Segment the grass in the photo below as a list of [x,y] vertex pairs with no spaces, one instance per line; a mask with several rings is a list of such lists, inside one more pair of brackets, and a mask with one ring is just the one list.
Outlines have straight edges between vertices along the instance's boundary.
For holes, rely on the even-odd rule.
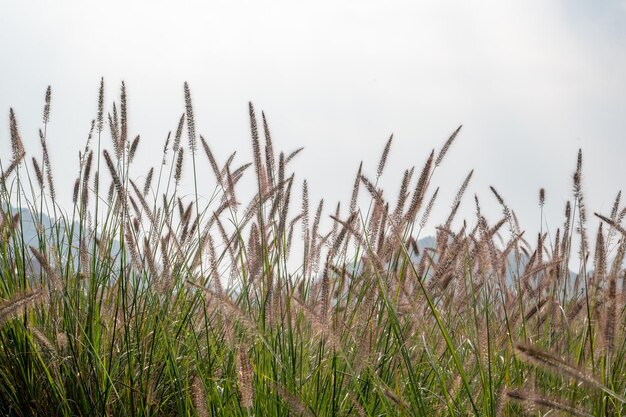
[[[388,202],[378,186],[393,140],[387,142],[373,180],[364,176],[359,166],[351,199],[326,215],[323,201],[311,208],[305,180],[302,199],[296,199],[292,161],[298,152],[275,152],[265,114],[260,129],[253,105],[249,107],[254,161],[236,167],[232,156],[221,166],[202,135],[198,146],[189,87],[185,84],[185,111],[174,134],[169,134],[159,164],[140,177],[131,170],[141,141],[129,139],[125,87],[109,113],[105,112],[102,82],[95,121],[82,154],[70,212],[58,206],[46,135],[50,117],[51,91],[46,93],[41,139],[43,158],[28,162],[14,112],[10,112],[12,158],[0,160],[0,412],[4,415],[210,416],[408,416],[449,415],[504,416],[553,414],[615,416],[626,415],[625,269],[626,231],[621,223],[625,215],[618,193],[612,213],[597,215],[601,222],[592,244],[587,235],[588,220],[582,190],[582,153],[576,163],[572,201],[567,203],[563,227],[528,242],[513,211],[492,187],[493,194],[502,207],[502,220],[489,225],[475,197],[476,217],[452,226],[472,173],[463,182],[446,223],[437,228],[436,245],[421,248],[420,237],[439,189],[431,190],[432,177],[459,133],[459,127],[439,151],[430,153],[423,167],[406,169],[397,199]],[[203,163],[210,165],[215,188],[210,198],[201,197],[196,167]],[[257,193],[244,205],[237,191],[241,179],[253,176]],[[192,157],[194,193],[183,194],[182,168],[187,158]],[[24,230],[29,221],[37,226],[37,240],[28,243]],[[579,258],[581,267],[577,274],[570,274],[570,261]],[[330,228],[322,231],[325,217],[333,220]],[[539,203],[544,204],[545,192],[541,189]],[[45,226],[44,215],[54,222]]]

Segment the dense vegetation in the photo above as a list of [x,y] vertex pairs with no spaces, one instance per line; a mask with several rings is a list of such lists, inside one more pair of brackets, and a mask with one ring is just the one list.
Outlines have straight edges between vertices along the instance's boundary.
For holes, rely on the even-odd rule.
[[[367,178],[359,166],[351,198],[326,214],[323,202],[310,206],[306,180],[297,199],[292,153],[275,152],[265,114],[259,127],[252,103],[249,108],[254,161],[236,167],[234,154],[220,165],[204,138],[196,133],[190,90],[185,83],[185,111],[174,133],[168,136],[159,165],[138,176],[131,170],[140,142],[129,137],[125,86],[108,114],[104,107],[104,87],[102,83],[91,133],[82,152],[70,211],[58,206],[47,138],[51,93],[46,93],[41,141],[43,158],[27,158],[13,110],[10,114],[11,158],[2,158],[0,185],[0,411],[2,415],[228,416],[539,415],[547,412],[580,415],[626,415],[626,377],[624,325],[626,230],[621,226],[625,213],[618,193],[612,212],[596,215],[601,221],[594,243],[589,240],[581,182],[582,156],[580,152],[573,178],[573,200],[566,205],[563,227],[532,239],[524,234],[513,211],[493,188],[492,192],[502,207],[502,220],[489,225],[475,197],[476,218],[453,221],[472,173],[463,181],[446,222],[438,227],[433,246],[423,246],[419,238],[438,193],[430,183],[460,129],[418,169],[406,169],[397,198],[387,202],[377,182],[385,167],[392,139],[386,144],[374,178]],[[206,181],[198,188],[196,165],[208,163],[214,175],[214,191],[208,199]],[[238,187],[243,178],[254,178],[257,193],[244,205]],[[193,176],[194,194],[180,193],[183,165]],[[24,227],[35,222],[36,240],[25,240]],[[570,274],[571,259],[579,259],[580,271]],[[333,219],[328,230],[322,230],[325,218]]]

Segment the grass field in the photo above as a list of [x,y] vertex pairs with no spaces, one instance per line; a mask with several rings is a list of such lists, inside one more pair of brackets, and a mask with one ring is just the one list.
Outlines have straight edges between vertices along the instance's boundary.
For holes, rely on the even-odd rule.
[[[49,154],[58,151],[46,141],[51,101],[50,89],[46,95],[40,149],[24,150],[14,111],[10,113],[12,155],[1,159],[0,200],[0,415],[202,416],[509,416],[568,415],[621,416],[626,414],[625,274],[626,232],[621,223],[626,213],[617,194],[612,212],[592,216],[586,211],[582,190],[582,153],[575,166],[573,193],[560,228],[534,237],[524,234],[512,208],[492,189],[503,210],[500,222],[488,225],[477,198],[463,196],[472,174],[463,181],[447,221],[438,226],[433,247],[421,247],[418,241],[438,193],[430,182],[461,128],[419,167],[406,169],[398,197],[387,201],[378,185],[392,142],[385,147],[374,178],[357,171],[352,195],[336,208],[309,201],[306,182],[295,184],[293,154],[274,150],[267,121],[249,108],[254,161],[236,166],[232,157],[221,166],[195,127],[191,95],[185,83],[185,112],[163,147],[163,157],[148,173],[130,174],[140,141],[128,136],[125,86],[115,106],[105,111],[102,83],[90,138],[83,149],[71,207],[67,211],[58,206]],[[199,189],[196,166],[208,166],[213,173],[210,199]],[[475,218],[454,221],[462,198],[475,204]],[[238,192],[241,178],[255,179],[256,193],[251,199]],[[194,193],[180,193],[182,166],[193,180]],[[34,242],[23,238],[26,222],[39,224]],[[56,221],[44,228],[43,215]],[[545,193],[541,189],[537,204],[544,205]],[[586,230],[600,218],[599,230]],[[573,275],[570,264],[581,264]]]

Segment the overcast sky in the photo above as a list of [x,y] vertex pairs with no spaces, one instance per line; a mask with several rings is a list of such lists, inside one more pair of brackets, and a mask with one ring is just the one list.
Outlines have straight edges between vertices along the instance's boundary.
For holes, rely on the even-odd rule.
[[[105,77],[107,108],[118,96],[121,79],[128,84],[130,135],[142,134],[138,175],[160,161],[160,151],[167,132],[174,129],[184,108],[183,81],[191,83],[198,130],[207,138],[222,163],[236,149],[240,163],[252,158],[246,105],[249,100],[267,113],[277,148],[287,151],[306,146],[294,165],[299,180],[308,178],[312,197],[347,201],[359,161],[364,160],[367,174],[374,175],[379,154],[391,132],[395,138],[384,179],[387,197],[394,199],[403,170],[415,164],[420,169],[431,148],[440,146],[459,123],[465,125],[434,181],[443,188],[433,221],[444,221],[457,188],[471,168],[476,169],[471,191],[478,193],[486,206],[494,202],[487,186],[494,185],[518,214],[523,227],[534,233],[539,228],[538,188],[547,188],[547,219],[552,228],[561,225],[564,202],[571,197],[571,176],[579,146],[584,152],[584,187],[590,211],[609,212],[615,193],[626,185],[624,166],[626,146],[626,1],[607,1],[355,1],[117,1],[58,1],[50,2],[8,1],[0,2],[0,108],[5,127],[0,130],[0,155],[4,163],[9,157],[8,107],[15,109],[28,152],[40,155],[37,137],[46,85],[53,85],[53,100],[49,138],[58,191],[68,203],[77,169],[77,150],[84,145],[91,119],[95,117],[99,78]],[[464,204],[466,216],[473,208],[470,194]]]

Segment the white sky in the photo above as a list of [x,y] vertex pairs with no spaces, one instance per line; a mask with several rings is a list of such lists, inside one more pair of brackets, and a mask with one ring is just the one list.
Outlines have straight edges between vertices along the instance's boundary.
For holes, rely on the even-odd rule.
[[[159,162],[163,141],[184,110],[183,81],[191,82],[197,125],[222,163],[236,149],[239,163],[252,159],[246,106],[249,99],[267,114],[277,148],[289,151],[306,146],[294,165],[299,181],[307,177],[313,199],[325,196],[329,209],[339,200],[348,201],[358,162],[364,159],[367,172],[373,177],[380,152],[391,132],[395,139],[384,180],[387,196],[394,200],[404,168],[416,165],[419,170],[431,148],[440,146],[459,123],[465,127],[434,180],[442,189],[433,222],[444,221],[455,192],[469,170],[476,168],[471,193],[477,192],[487,207],[493,201],[487,186],[494,185],[520,217],[523,227],[534,234],[539,227],[538,188],[547,188],[547,219],[553,229],[561,225],[564,202],[571,197],[571,179],[578,147],[584,149],[584,184],[589,211],[609,212],[615,193],[626,186],[623,167],[626,154],[626,9],[625,2],[545,1],[302,1],[60,1],[50,2],[0,2],[0,114],[4,114],[4,128],[0,129],[0,157],[9,160],[8,109],[14,106],[29,155],[40,155],[37,137],[46,85],[53,85],[53,103],[49,137],[58,192],[67,204],[77,171],[77,153],[85,141],[91,119],[95,117],[99,77],[105,76],[107,108],[118,95],[120,80],[127,81],[131,137],[142,134],[138,175]],[[474,210],[469,192],[463,207]]]

